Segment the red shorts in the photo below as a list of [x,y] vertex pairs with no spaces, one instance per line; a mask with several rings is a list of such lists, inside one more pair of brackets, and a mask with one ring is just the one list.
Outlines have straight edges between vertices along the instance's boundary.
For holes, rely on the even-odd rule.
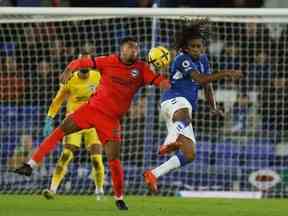
[[120,142],[121,140],[121,128],[119,120],[108,116],[96,108],[92,107],[89,103],[85,103],[72,113],[69,117],[71,117],[74,122],[79,128],[84,129],[91,128],[95,128],[100,139],[102,143],[103,144],[104,144],[108,141],[113,141]]

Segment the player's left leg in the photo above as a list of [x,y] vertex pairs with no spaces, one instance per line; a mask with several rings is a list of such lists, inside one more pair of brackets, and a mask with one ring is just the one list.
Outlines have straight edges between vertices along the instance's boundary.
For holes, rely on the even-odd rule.
[[119,210],[129,210],[125,203],[123,199],[124,191],[124,172],[120,160],[120,154],[121,132],[121,126],[119,121],[117,118],[113,118],[100,112],[96,108],[90,121],[91,121],[95,128],[103,145],[108,161],[109,170],[110,170],[112,180],[112,184],[115,200],[116,198],[116,205]]
[[[55,169],[54,169],[51,181],[50,188],[43,191],[43,194],[46,199],[53,199],[55,194],[57,193],[58,188],[66,173],[67,173],[68,167],[70,163],[74,157],[74,152],[78,151],[79,149],[79,147],[75,145],[71,144],[65,144],[64,147],[63,151],[60,157],[57,162]],[[78,138],[77,136],[78,134],[73,133],[75,134],[70,134],[74,137],[72,137],[74,140]],[[81,135],[79,135],[79,138],[81,138]],[[75,136],[72,135],[77,135]]]
[[95,188],[95,193],[98,200],[104,195],[104,187],[103,189],[104,183],[105,171],[103,162],[102,157],[102,145],[100,144],[92,144],[89,149],[90,151],[90,157],[93,168],[93,169],[95,172],[93,178],[94,178]]
[[171,171],[184,166],[194,160],[195,156],[195,139],[193,129],[190,120],[191,111],[190,105],[183,100],[179,99],[179,102],[183,102],[183,105],[177,105],[177,103],[172,103],[171,107],[168,103],[168,109],[169,111],[166,120],[168,128],[168,134],[167,138],[172,138],[165,141],[169,141],[179,149],[174,156],[173,155],[170,159],[154,169],[145,171],[144,174],[145,181],[147,185],[152,192],[158,192],[157,183],[157,178]]
[[38,147],[33,153],[32,158],[27,162],[29,163],[24,163],[21,167],[17,168],[14,172],[22,175],[28,176],[32,175],[33,168],[37,166],[44,158],[47,154],[51,152],[58,143],[64,136],[80,131],[81,129],[90,128],[89,120],[93,114],[93,110],[88,103],[78,108],[77,110],[66,118],[59,127],[55,128],[51,134],[43,140],[41,144]]
[[93,178],[95,185],[95,192],[97,200],[98,200],[104,195],[104,191],[103,187],[104,183],[104,167],[102,159],[102,145],[95,128],[90,128],[92,129],[84,130],[83,137],[84,135],[84,141],[86,148],[90,154],[90,158],[92,165],[93,169],[92,167],[91,177]]
[[45,156],[53,150],[53,149],[64,136],[78,131],[81,130],[74,122],[71,118],[67,117],[59,127],[55,128],[49,136],[45,138],[35,151],[33,153],[31,158],[28,162],[23,164],[21,167],[17,168],[14,172],[20,174],[20,175],[31,176],[32,174],[33,168],[37,167],[42,161]]
[[120,142],[114,141],[109,141],[104,145],[104,149],[107,156],[109,168],[111,173],[112,183],[114,193],[114,197],[116,201],[116,205],[119,210],[128,210],[128,208],[123,200],[124,192],[124,173],[122,165],[120,159]]

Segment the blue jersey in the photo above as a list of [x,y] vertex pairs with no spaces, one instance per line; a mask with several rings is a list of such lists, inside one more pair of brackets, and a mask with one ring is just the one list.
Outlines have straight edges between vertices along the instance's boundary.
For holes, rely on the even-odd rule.
[[173,61],[170,73],[171,88],[169,90],[165,91],[161,98],[162,102],[166,100],[171,99],[177,97],[185,97],[190,103],[194,112],[197,107],[198,94],[198,90],[200,86],[196,81],[192,80],[191,75],[193,71],[197,71],[204,74],[210,74],[210,70],[208,60],[208,58],[206,54],[201,55],[197,60],[193,59],[190,55],[184,52],[179,52]]

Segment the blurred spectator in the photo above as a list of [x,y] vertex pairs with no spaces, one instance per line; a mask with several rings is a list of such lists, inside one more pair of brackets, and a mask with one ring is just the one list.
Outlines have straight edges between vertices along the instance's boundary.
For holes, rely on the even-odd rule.
[[285,130],[288,130],[288,99],[287,101],[288,78],[287,73],[275,73],[270,85],[264,87],[261,91],[259,98],[261,103],[259,107],[261,107],[259,111],[262,114],[263,128],[270,132],[275,132],[277,135],[277,142],[281,140],[281,136],[282,136]]
[[59,83],[59,73],[53,69],[53,65],[52,62],[48,62],[47,60],[41,60],[37,65],[36,70],[32,72],[31,73],[29,79],[30,84],[29,85],[29,89],[28,87],[26,92],[30,94],[27,99],[27,103],[30,104],[43,106],[45,110],[50,103],[58,87]]
[[272,75],[272,68],[271,64],[268,63],[268,57],[266,53],[259,51],[260,52],[256,53],[255,60],[255,62],[251,64],[249,64],[247,72],[247,76],[245,77],[247,80],[248,88],[251,90],[256,90],[260,88],[258,87],[266,86],[268,85]]
[[123,132],[123,144],[122,146],[124,154],[123,157],[123,161],[129,161],[129,163],[141,166],[143,161],[143,147],[144,141],[145,115],[147,107],[147,99],[145,94],[141,94],[140,97],[135,100],[131,106],[129,112],[123,120],[124,125]]
[[0,55],[3,56],[10,56],[14,54],[15,54],[16,44],[15,42],[11,41],[7,42],[1,42],[0,45]]
[[184,7],[203,8],[228,8],[235,7],[242,8],[251,7],[249,8],[258,7],[262,7],[264,2],[264,0],[206,0],[202,1],[196,0],[160,0],[160,7]]
[[[213,65],[213,69],[214,71],[229,70],[242,70],[240,62],[239,53],[239,49],[232,43],[226,43],[228,44],[224,44],[223,50],[222,50],[219,58],[218,59],[214,58],[213,60],[214,64]],[[225,81],[227,80],[221,80],[216,83],[220,87],[228,89],[233,87],[234,83],[230,81],[228,82]]]
[[137,7],[152,7],[153,3],[153,0],[138,0],[137,3]]
[[288,67],[288,42],[287,44],[288,38],[288,25],[286,25],[283,30],[281,34],[280,38],[275,40],[274,47],[272,47],[272,49],[271,56],[272,54],[271,62],[275,68],[275,70],[276,70],[282,73],[287,73]]
[[19,145],[16,146],[12,155],[11,158],[8,159],[7,164],[8,169],[13,170],[21,165],[22,163],[27,161],[30,157],[33,149],[32,146],[33,144],[32,137],[33,136],[24,134],[20,136],[20,141]]
[[[67,62],[69,62],[72,57],[75,53],[75,48],[65,46],[65,44],[63,40],[55,39],[54,40],[47,42],[48,47],[47,49],[47,53],[45,53],[44,57],[47,62],[52,65],[54,72],[59,74],[63,72],[66,66]],[[82,49],[87,49],[87,44],[83,46],[84,48]]]
[[252,103],[250,100],[249,96],[245,93],[238,94],[237,99],[237,100],[233,105],[231,112],[232,123],[231,128],[231,132],[234,133],[243,133],[247,132],[249,125],[249,115],[251,114],[252,110]]
[[233,1],[229,0],[223,0],[223,7],[227,7],[242,8],[255,8],[262,7],[264,4],[265,0],[231,0]]
[[242,27],[240,26],[241,31],[240,34],[240,39],[239,37],[237,41],[239,41],[240,49],[240,54],[242,63],[253,63],[255,62],[255,58],[257,55],[257,53],[269,54],[269,50],[271,50],[272,41],[273,41],[270,37],[269,28],[268,30],[267,26],[261,23],[260,24],[255,22],[248,22],[250,23],[245,23]]
[[16,6],[16,0],[0,0],[0,6]]
[[1,58],[0,67],[0,103],[3,105],[14,104],[21,103],[23,98],[23,94],[25,87],[24,75],[22,69],[16,62],[15,58],[8,56]]
[[99,1],[93,0],[70,0],[70,6],[73,7],[151,7],[153,2],[151,1],[153,0],[124,0],[120,1],[110,0],[103,0]]
[[20,7],[37,7],[41,6],[41,0],[13,0],[16,1],[16,5]]
[[269,8],[288,8],[288,1],[278,0],[266,0],[264,6],[264,7]]
[[231,43],[230,44],[224,45],[223,52],[222,50],[221,56],[219,61],[220,67],[219,65],[220,70],[223,69],[239,70],[241,69],[239,55],[239,49],[236,47]]
[[[199,137],[199,139],[203,139],[207,138],[207,134],[213,135],[218,134],[219,136],[219,132],[221,132],[224,127],[224,118],[221,117],[217,115],[213,115],[208,105],[207,106],[207,101],[203,100],[204,99],[199,99],[197,108],[197,112],[192,112],[192,124],[195,129],[196,138],[197,137]],[[223,102],[217,102],[217,107],[225,113],[225,107]]]

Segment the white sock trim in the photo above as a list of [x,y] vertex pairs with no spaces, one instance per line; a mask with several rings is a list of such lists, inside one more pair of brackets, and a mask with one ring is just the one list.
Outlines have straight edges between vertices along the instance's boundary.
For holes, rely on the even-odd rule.
[[54,186],[51,186],[50,189],[50,191],[54,193],[55,195],[57,192],[57,190],[58,188]]
[[158,178],[163,175],[164,175],[169,172],[180,167],[181,167],[181,165],[180,161],[176,155],[173,156],[167,161],[162,164],[156,168],[152,170],[152,172],[156,177],[157,178]]
[[38,166],[38,164],[33,160],[31,159],[26,163],[32,167],[30,168],[34,168]]

